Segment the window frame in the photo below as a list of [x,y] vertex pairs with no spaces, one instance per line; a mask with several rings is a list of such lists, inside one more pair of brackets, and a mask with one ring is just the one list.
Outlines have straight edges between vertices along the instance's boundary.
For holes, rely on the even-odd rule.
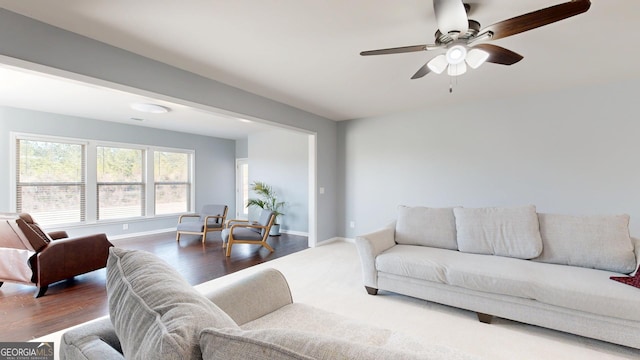
[[[155,147],[153,152],[148,153],[148,164],[150,161],[149,171],[149,175],[153,180],[149,182],[151,185],[148,190],[152,199],[151,199],[154,215],[156,210],[156,206],[155,202],[156,196],[155,190],[157,184],[169,184],[172,182],[155,182],[155,152],[169,152],[186,154],[188,158],[188,181],[190,190],[186,213],[191,213],[195,212],[195,155],[195,151],[191,150],[163,147]],[[173,213],[167,214],[155,215],[158,216],[171,216],[182,213]]]
[[[24,140],[79,144],[84,145],[85,157],[84,175],[85,183],[85,198],[84,221],[64,224],[60,223],[51,224],[51,227],[76,226],[99,224],[128,222],[132,220],[148,219],[174,216],[177,214],[167,214],[155,215],[155,208],[154,152],[158,151],[182,153],[188,154],[190,190],[187,213],[193,213],[195,204],[195,150],[191,149],[176,148],[159,146],[97,140],[68,137],[17,132],[10,132],[10,141],[10,208],[12,212],[17,212],[17,174],[18,168],[17,157],[17,140]],[[97,170],[97,150],[98,146],[134,149],[139,149],[143,151],[144,172],[143,178],[145,193],[145,212],[144,216],[97,220],[98,205],[97,200],[98,193]]]
[[[96,152],[93,158],[95,161],[95,184],[96,188],[95,195],[95,200],[96,222],[100,223],[112,221],[117,221],[140,218],[149,215],[149,210],[147,207],[147,194],[148,178],[147,174],[148,170],[147,161],[147,152],[150,151],[148,147],[144,147],[137,145],[114,143],[96,142],[93,147]],[[97,151],[99,147],[106,148],[120,149],[141,151],[141,170],[142,172],[140,182],[108,182],[98,181],[97,176],[97,159],[98,153]],[[99,196],[100,185],[105,186],[135,185],[139,185],[142,187],[141,196],[141,214],[137,216],[99,219],[100,207]]]

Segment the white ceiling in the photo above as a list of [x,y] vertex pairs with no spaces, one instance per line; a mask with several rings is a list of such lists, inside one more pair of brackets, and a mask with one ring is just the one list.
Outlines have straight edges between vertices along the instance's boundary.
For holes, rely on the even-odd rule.
[[[253,121],[191,107],[187,105],[159,99],[155,97],[140,95],[63,78],[0,64],[0,106],[6,106],[115,122],[133,125],[232,139],[246,138],[248,134],[263,131],[272,127],[257,121]],[[141,113],[131,108],[131,103],[151,103],[168,107],[170,111],[164,114]]]
[[[419,67],[438,53],[414,53],[364,57],[358,55],[363,50],[432,43],[436,25],[431,0],[332,0],[312,1],[290,0],[190,0],[186,1],[130,0],[62,0],[52,1],[30,0],[0,0],[1,7],[92,38],[311,112],[335,120],[368,117],[402,111],[548,91],[640,78],[640,51],[633,40],[640,20],[640,0],[592,0],[592,7],[587,13],[518,35],[493,42],[523,55],[524,60],[512,66],[487,64],[456,79],[453,93],[449,94],[449,76],[430,74],[421,79],[409,80]],[[473,0],[470,17],[485,26],[521,14],[563,2],[559,0]]]

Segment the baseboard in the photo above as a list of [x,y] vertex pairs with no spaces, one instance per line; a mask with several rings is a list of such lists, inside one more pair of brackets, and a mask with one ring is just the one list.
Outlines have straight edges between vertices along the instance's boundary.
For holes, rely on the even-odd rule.
[[293,235],[308,237],[308,232],[306,232],[290,230],[281,229],[280,232],[283,233]]
[[317,243],[317,246],[321,246],[330,244],[334,242],[341,241],[347,242],[350,243],[355,244],[355,239],[349,238],[339,237],[336,237],[321,241]]
[[169,232],[175,232],[176,228],[174,227],[172,228],[159,229],[142,232],[124,234],[113,236],[109,236],[109,240],[119,240],[123,239],[136,237],[148,235],[152,235]]

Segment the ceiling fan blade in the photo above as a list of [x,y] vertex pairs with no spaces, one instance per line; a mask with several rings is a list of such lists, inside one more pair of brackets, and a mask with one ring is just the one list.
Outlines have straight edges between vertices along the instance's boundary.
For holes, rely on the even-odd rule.
[[481,30],[481,34],[489,31],[493,33],[492,40],[503,38],[524,32],[562,20],[585,12],[589,9],[591,4],[590,0],[573,0],[571,1],[535,11],[509,19],[493,24]]
[[433,0],[433,6],[439,30],[444,34],[448,34],[451,32],[458,32],[462,34],[466,33],[468,29],[468,22],[467,13],[464,5],[461,0]]
[[488,62],[505,65],[511,65],[516,63],[523,59],[523,56],[519,54],[505,48],[496,45],[490,44],[480,44],[474,46],[473,49],[479,49],[489,53],[489,57],[487,58],[486,62]]
[[430,71],[429,66],[428,68],[428,63],[426,63],[410,78],[413,79],[418,79],[423,77],[429,73]]
[[404,53],[410,52],[425,51],[427,50],[427,45],[416,45],[412,46],[408,46],[375,50],[363,51],[359,54],[362,56],[377,55],[391,54]]

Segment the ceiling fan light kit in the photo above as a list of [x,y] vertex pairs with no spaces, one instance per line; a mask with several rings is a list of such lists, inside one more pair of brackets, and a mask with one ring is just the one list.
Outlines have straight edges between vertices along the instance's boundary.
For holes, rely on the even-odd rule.
[[478,21],[468,19],[467,13],[472,6],[459,0],[433,0],[433,6],[438,28],[435,34],[435,43],[365,51],[361,52],[361,56],[392,54],[422,51],[430,51],[446,49],[446,53],[437,55],[420,68],[410,79],[422,78],[430,72],[441,74],[446,70],[449,76],[458,76],[466,73],[468,64],[474,70],[486,62],[504,65],[512,65],[523,59],[521,55],[502,47],[484,42],[504,38],[550,24],[585,12],[589,9],[591,4],[590,0],[574,0],[531,12],[502,21],[482,29]]

